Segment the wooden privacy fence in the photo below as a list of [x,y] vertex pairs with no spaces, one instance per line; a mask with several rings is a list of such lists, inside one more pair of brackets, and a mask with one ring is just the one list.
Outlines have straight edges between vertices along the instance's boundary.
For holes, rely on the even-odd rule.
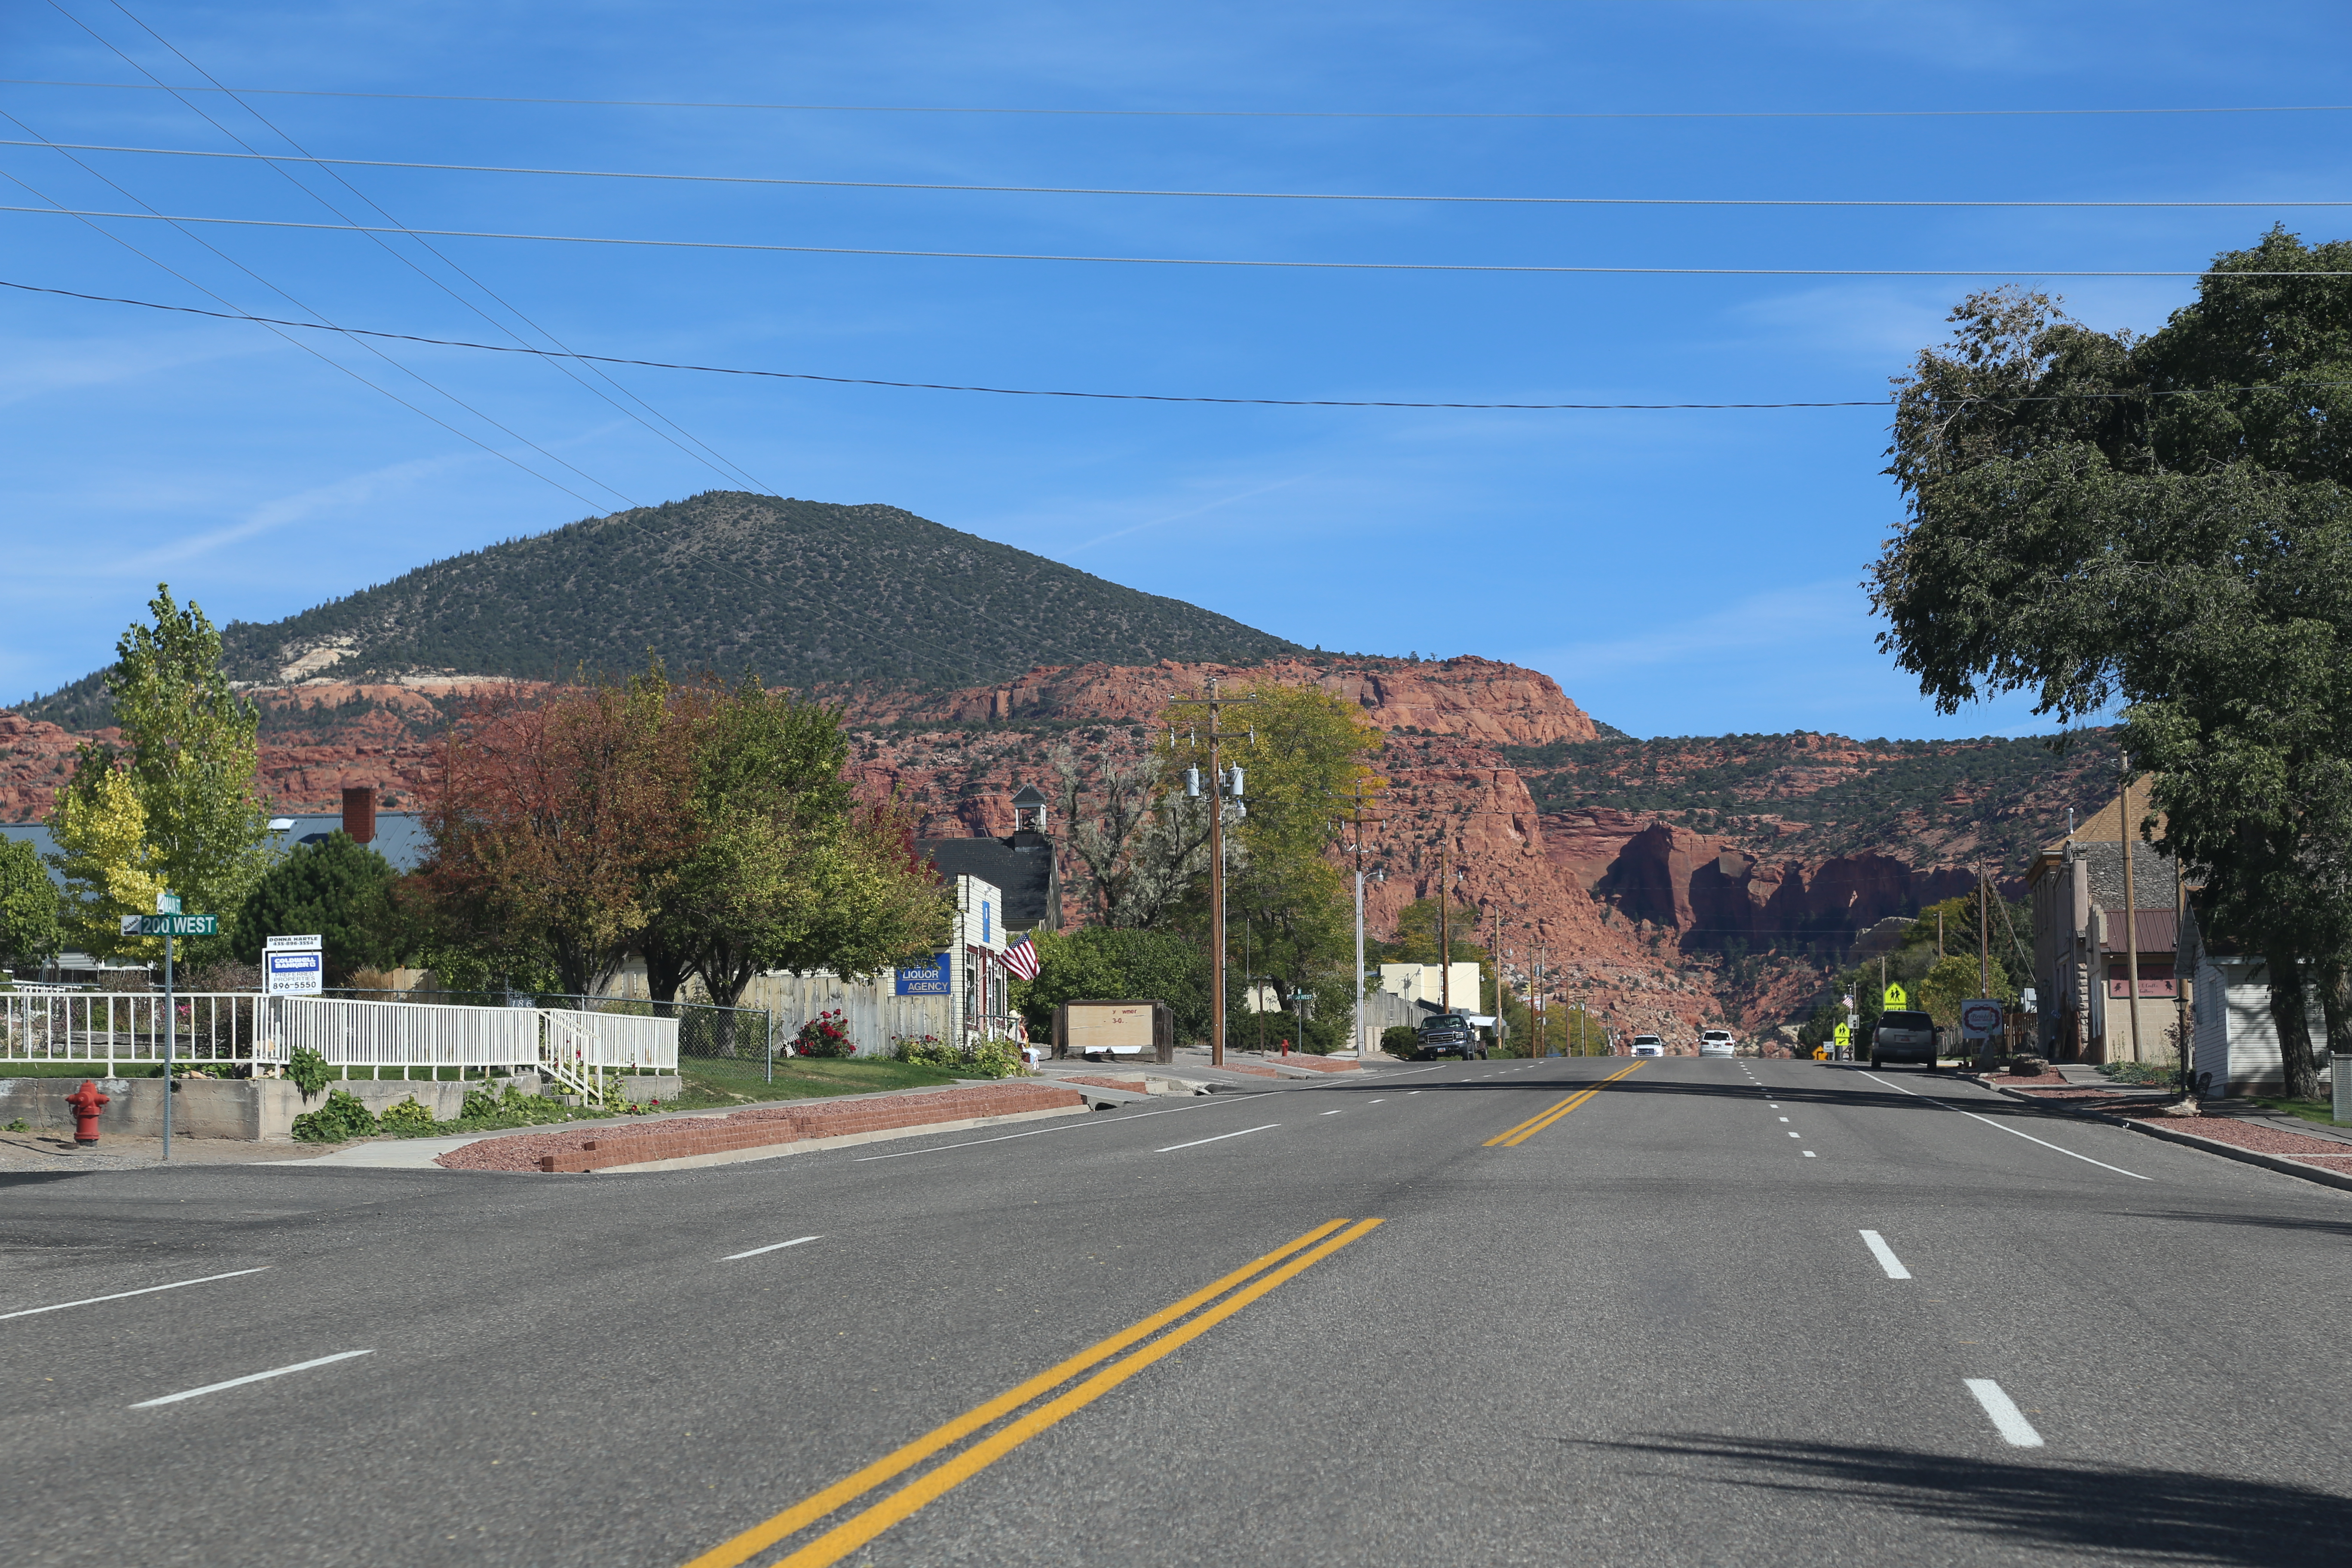
[[886,1056],[894,1037],[932,1036],[943,1040],[954,1040],[953,998],[943,995],[896,995],[894,979],[887,973],[871,981],[851,982],[825,973],[761,975],[751,982],[741,999],[742,1006],[766,1009],[772,1015],[775,1047],[780,1058],[804,1024],[825,1012],[837,1012],[859,1056]]

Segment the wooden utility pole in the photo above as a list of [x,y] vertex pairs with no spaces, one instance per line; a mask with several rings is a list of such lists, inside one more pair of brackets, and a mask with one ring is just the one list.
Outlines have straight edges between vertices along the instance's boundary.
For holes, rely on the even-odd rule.
[[2134,837],[2129,804],[2130,770],[2126,752],[2122,759],[2123,789],[2118,800],[2119,826],[2118,832],[2124,860],[2125,930],[2128,994],[2126,1000],[2131,1059],[2136,1062],[2143,1060],[2140,1047],[2137,1005],[2139,991],[2134,881]]
[[1365,917],[1364,827],[1370,822],[1385,822],[1387,817],[1373,818],[1363,816],[1365,798],[1363,781],[1360,775],[1349,796],[1338,797],[1352,805],[1351,814],[1340,819],[1355,826],[1354,849],[1355,980],[1352,994],[1359,1059],[1368,1059],[1370,1052],[1362,1003],[1364,999]]
[[1441,1011],[1450,1013],[1450,879],[1448,874],[1448,843],[1441,842],[1440,858],[1438,954],[1441,972]]
[[1208,681],[1208,693],[1204,698],[1173,700],[1172,705],[1205,705],[1209,710],[1208,738],[1210,825],[1209,828],[1211,946],[1212,950],[1211,1040],[1213,1065],[1223,1065],[1226,1041],[1226,966],[1222,830],[1222,802],[1224,787],[1219,749],[1223,740],[1243,738],[1242,731],[1225,732],[1218,728],[1223,707],[1264,700],[1255,696],[1229,699],[1220,697],[1216,677]]
[[2191,1028],[2190,989],[2194,979],[2183,976],[2181,963],[2183,953],[2182,934],[2185,929],[2185,888],[2177,847],[2173,860],[2175,907],[2174,958],[2172,968],[2176,1005],[2176,1033],[2180,1058],[2181,1082],[2184,1095],[2195,1095]]

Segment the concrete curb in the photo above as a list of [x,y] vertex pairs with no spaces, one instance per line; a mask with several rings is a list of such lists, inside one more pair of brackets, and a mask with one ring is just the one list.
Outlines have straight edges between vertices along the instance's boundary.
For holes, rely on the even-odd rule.
[[2140,1120],[2122,1118],[2046,1100],[1972,1079],[1968,1079],[2008,1098],[2064,1113],[2077,1119],[2096,1121],[2262,1168],[2321,1185],[2352,1192],[2352,1174],[2299,1163],[2289,1158],[2270,1154]]

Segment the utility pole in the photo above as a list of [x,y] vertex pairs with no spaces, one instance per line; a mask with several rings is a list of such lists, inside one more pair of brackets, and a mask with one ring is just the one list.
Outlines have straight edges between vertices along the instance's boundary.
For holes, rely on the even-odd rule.
[[2172,858],[2175,888],[2175,924],[2173,977],[2176,997],[2176,1034],[2179,1055],[2183,1096],[2193,1097],[2195,1093],[2190,1011],[2190,991],[2194,977],[2183,977],[2181,964],[2183,951],[2181,934],[2185,928],[2185,888],[2177,847]]
[[2128,993],[2126,1007],[2131,1059],[2136,1062],[2142,1060],[2137,1016],[2139,984],[2134,887],[2134,837],[2129,802],[2130,768],[2126,752],[2122,759],[2123,787],[2117,802],[2119,819],[2118,835],[2124,859],[2125,931]]
[[1259,702],[1259,697],[1223,698],[1219,695],[1217,678],[1211,677],[1206,697],[1173,700],[1171,705],[1205,705],[1209,710],[1208,737],[1211,783],[1209,838],[1212,969],[1212,1066],[1223,1066],[1226,1039],[1225,987],[1226,974],[1222,827],[1222,802],[1225,783],[1220,763],[1220,743],[1226,739],[1243,739],[1243,731],[1222,731],[1218,724],[1224,706]]
[[1352,814],[1341,819],[1355,826],[1354,851],[1355,976],[1353,1000],[1357,1051],[1360,1059],[1369,1059],[1370,1052],[1363,1006],[1365,974],[1365,874],[1363,866],[1364,827],[1368,822],[1387,821],[1383,818],[1367,818],[1363,814],[1365,796],[1362,780],[1360,776],[1350,795],[1339,797],[1352,805]]
[[1451,846],[1442,840],[1440,851],[1438,953],[1441,973],[1441,1011],[1450,1014],[1450,972],[1451,968],[1449,917],[1451,892],[1448,872],[1448,851]]

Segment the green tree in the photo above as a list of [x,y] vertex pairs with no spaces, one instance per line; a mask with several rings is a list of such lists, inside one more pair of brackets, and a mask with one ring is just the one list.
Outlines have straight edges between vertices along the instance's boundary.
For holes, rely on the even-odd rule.
[[[222,637],[197,605],[176,605],[166,584],[161,584],[150,606],[152,625],[133,624],[118,643],[118,661],[105,681],[124,746],[129,777],[140,801],[150,866],[192,912],[214,913],[227,923],[270,863],[268,812],[258,792],[257,709],[232,689],[221,667]],[[184,950],[189,963],[201,962],[222,939],[193,939]]]
[[697,974],[713,1003],[732,1006],[756,974],[776,968],[864,976],[940,941],[946,928],[949,900],[912,854],[911,827],[891,805],[860,806],[845,773],[848,748],[838,709],[766,690],[749,676],[730,690],[708,685],[678,694],[670,717],[692,759],[684,853],[656,901],[654,916],[640,938],[656,1000],[672,1001],[686,973]]
[[14,959],[42,960],[58,951],[62,934],[59,895],[38,855],[30,844],[17,839],[0,839],[0,955]]
[[2170,825],[2164,843],[2201,883],[2210,929],[2240,936],[2265,955],[2289,1093],[2315,1094],[2316,1065],[2304,1016],[2306,974],[2318,973],[2331,1045],[2352,1050],[2352,760],[2343,741],[2352,719],[2352,450],[2343,440],[2352,400],[2352,242],[2311,247],[2275,228],[2252,248],[2218,257],[2192,303],[2148,338],[2097,332],[2065,316],[2048,297],[2011,289],[1970,297],[1955,312],[1952,342],[1921,354],[1900,393],[1891,458],[1910,514],[1874,568],[1874,603],[1890,624],[1881,641],[1947,712],[1984,695],[2023,689],[2066,725],[2121,705],[2120,742]]
[[316,934],[321,937],[326,977],[329,984],[347,984],[355,969],[382,966],[394,961],[392,888],[398,875],[384,857],[338,830],[315,843],[298,846],[267,871],[241,907],[230,930],[232,950],[242,963],[260,963],[269,935]]
[[1209,1018],[1207,963],[1199,945],[1177,932],[1092,927],[1067,931],[1041,931],[1032,936],[1041,960],[1037,974],[1030,981],[1013,983],[1011,1001],[1030,1026],[1033,1039],[1048,1038],[1056,1006],[1078,999],[1150,1000],[1169,1003],[1177,1038],[1190,1040],[1206,1037]]

